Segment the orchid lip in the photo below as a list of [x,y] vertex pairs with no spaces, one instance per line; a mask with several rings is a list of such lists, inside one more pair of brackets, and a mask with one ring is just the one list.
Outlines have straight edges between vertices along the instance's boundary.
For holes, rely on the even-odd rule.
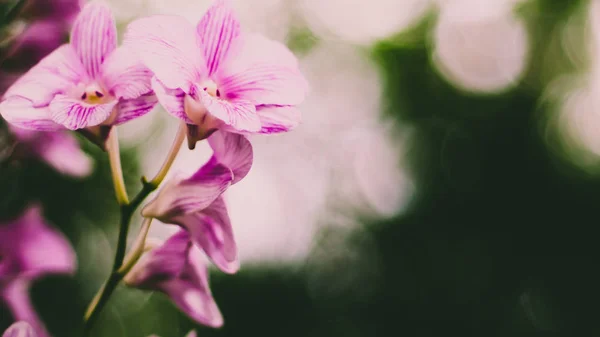
[[101,87],[101,86],[95,83],[91,84],[82,89],[83,93],[81,94],[80,99],[85,102],[91,104],[99,104],[104,103],[109,100],[109,96]]

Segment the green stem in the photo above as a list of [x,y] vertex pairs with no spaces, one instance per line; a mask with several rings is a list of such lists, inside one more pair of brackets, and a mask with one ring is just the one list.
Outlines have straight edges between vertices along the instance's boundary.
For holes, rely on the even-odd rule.
[[[142,226],[139,239],[126,262],[124,261],[127,245],[127,236],[133,214],[147,196],[157,189],[164,179],[182,145],[185,135],[185,125],[181,125],[172,146],[161,168],[155,177],[149,181],[142,176],[142,190],[129,202],[122,175],[116,130],[109,135],[108,149],[111,166],[117,199],[120,205],[120,211],[121,217],[120,221],[118,242],[113,265],[111,273],[104,285],[94,297],[85,314],[84,336],[88,335],[110,297],[127,272],[132,267],[143,252],[145,238],[149,229],[151,219],[147,219]],[[141,246],[141,251],[137,248]]]
[[121,218],[119,235],[115,257],[111,274],[103,287],[90,304],[84,318],[85,322],[84,335],[88,334],[108,300],[124,276],[119,270],[122,266],[126,250],[126,240],[130,222],[134,212],[148,195],[155,190],[157,186],[145,182],[142,189],[138,194],[129,204],[121,206]]

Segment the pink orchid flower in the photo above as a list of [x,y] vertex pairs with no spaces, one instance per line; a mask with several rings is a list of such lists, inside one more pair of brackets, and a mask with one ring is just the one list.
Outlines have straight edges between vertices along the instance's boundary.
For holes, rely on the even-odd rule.
[[106,5],[93,1],[85,6],[75,20],[71,34],[70,43],[63,45],[43,59],[12,85],[7,91],[0,106],[0,113],[9,123],[22,128],[44,131],[68,128],[72,130],[88,128],[100,125],[115,125],[143,115],[150,111],[157,102],[150,85],[151,74],[125,47],[117,48],[116,24],[112,13]]
[[30,324],[25,321],[19,321],[14,323],[3,333],[2,337],[40,337],[35,332],[33,328]]
[[237,248],[231,223],[222,195],[229,186],[238,182],[248,174],[252,164],[252,148],[250,142],[242,135],[219,131],[210,136],[208,140],[214,152],[210,160],[188,179],[176,178],[168,181],[155,198],[144,207],[142,214],[147,217],[153,217],[165,223],[179,225],[187,231],[195,244],[201,247],[218,268],[227,273],[236,273],[240,267],[237,255]]
[[223,317],[211,293],[209,285],[207,268],[204,262],[202,253],[190,240],[189,234],[185,230],[181,230],[172,236],[161,246],[145,254],[125,277],[126,284],[142,289],[161,291],[171,298],[177,307],[197,322],[212,327],[219,327],[223,325]]
[[9,125],[10,130],[16,139],[17,144],[14,150],[14,156],[21,158],[27,158],[36,157],[40,159],[59,173],[79,178],[87,176],[92,172],[93,166],[93,160],[81,149],[77,140],[73,135],[65,131],[37,131],[19,128]]
[[255,34],[242,33],[236,15],[227,0],[217,0],[195,27],[180,16],[159,15],[140,19],[131,23],[126,31],[124,44],[136,52],[144,64],[153,72],[152,87],[159,101],[168,112],[187,123],[195,140],[204,139],[217,129],[240,133],[275,133],[288,131],[300,123],[300,114],[294,107],[303,101],[308,89],[307,82],[299,71],[297,59],[285,45]]
[[68,240],[58,231],[50,227],[44,220],[39,206],[31,206],[19,218],[0,224],[0,300],[6,304],[15,320],[24,321],[32,325],[39,337],[46,337],[48,334],[42,321],[37,317],[29,296],[29,286],[36,279],[48,274],[71,274],[75,271],[76,261],[76,256]]

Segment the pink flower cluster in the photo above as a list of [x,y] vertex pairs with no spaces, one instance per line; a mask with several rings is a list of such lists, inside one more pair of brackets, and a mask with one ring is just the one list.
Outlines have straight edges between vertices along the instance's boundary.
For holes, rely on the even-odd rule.
[[[127,28],[123,45],[118,46],[115,19],[109,7],[101,2],[88,2],[74,21],[69,43],[62,45],[40,61],[8,88],[0,103],[0,113],[29,148],[62,172],[80,175],[90,171],[82,167],[81,151],[70,141],[63,141],[56,132],[75,130],[97,137],[108,133],[102,132],[147,114],[158,104],[186,125],[189,148],[193,149],[197,141],[207,139],[213,150],[213,157],[190,177],[178,177],[166,182],[155,198],[142,209],[142,216],[181,226],[181,230],[155,249],[145,254],[124,277],[129,286],[164,292],[185,313],[199,323],[214,327],[222,326],[224,320],[210,292],[205,255],[223,272],[234,273],[239,269],[236,244],[231,224],[222,194],[248,174],[252,165],[253,149],[246,135],[288,132],[300,123],[300,115],[296,107],[307,95],[308,85],[298,68],[297,59],[285,45],[254,34],[243,32],[231,6],[226,0],[216,0],[197,25],[190,24],[183,17],[160,15],[135,20]],[[36,207],[19,219],[0,229],[0,294],[9,302],[12,291],[44,271],[71,271],[73,258],[69,244],[44,227]],[[28,248],[31,241],[38,238],[48,244],[48,249],[63,255],[59,266],[44,267]],[[30,317],[14,316],[33,325],[39,337],[45,334],[43,327]],[[14,328],[17,334],[29,336],[28,326],[19,325]],[[39,232],[30,230],[31,225],[41,227]]]

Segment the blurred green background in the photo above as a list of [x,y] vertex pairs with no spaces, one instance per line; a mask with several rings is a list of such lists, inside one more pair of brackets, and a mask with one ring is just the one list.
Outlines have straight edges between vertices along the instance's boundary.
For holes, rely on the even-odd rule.
[[[347,336],[595,336],[599,334],[600,274],[596,270],[600,256],[596,227],[600,202],[600,179],[594,165],[579,166],[583,154],[565,144],[550,126],[557,104],[543,99],[547,84],[565,73],[586,71],[570,62],[561,44],[554,42],[568,23],[584,35],[587,0],[534,0],[515,7],[516,15],[526,20],[531,46],[526,72],[517,85],[497,94],[477,94],[457,89],[432,66],[429,35],[436,20],[435,12],[429,13],[412,28],[363,50],[377,64],[384,83],[384,115],[413,130],[402,158],[414,182],[416,195],[403,213],[388,220],[373,220],[358,213],[353,214],[361,225],[350,234],[334,226],[324,226],[307,260],[300,264],[280,265],[252,263],[233,276],[217,273],[211,275],[213,292],[226,320],[225,326],[218,331],[198,326],[199,336]],[[112,256],[115,244],[118,206],[114,203],[106,155],[82,140],[84,148],[96,158],[96,172],[81,182],[60,175],[35,160],[2,165],[0,173],[0,209],[3,219],[16,215],[30,200],[40,200],[50,221],[67,235],[80,255],[77,277],[48,277],[32,285],[33,301],[54,336],[77,336],[85,307],[111,267],[95,262],[90,246]],[[180,337],[196,326],[160,295],[120,287],[95,328],[94,336],[142,337],[154,334],[164,337]],[[134,192],[142,172],[135,147],[123,151],[126,179]],[[300,55],[323,41],[305,29],[293,35],[290,44]],[[13,322],[7,311],[0,311],[0,331]],[[343,244],[348,254],[335,253],[338,246]]]

